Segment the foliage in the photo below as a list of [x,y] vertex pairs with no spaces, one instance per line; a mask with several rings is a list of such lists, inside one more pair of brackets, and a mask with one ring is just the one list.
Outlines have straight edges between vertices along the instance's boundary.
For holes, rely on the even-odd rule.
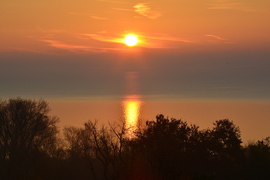
[[56,124],[59,120],[55,117],[48,117],[49,110],[48,103],[42,100],[38,101],[27,100],[19,98],[11,99],[7,101],[0,101],[0,155],[1,167],[0,171],[2,175],[5,171],[6,178],[17,179],[24,177],[29,179],[33,171],[37,169],[36,165],[41,158],[45,156],[49,157],[53,157],[55,154],[57,138],[56,135],[58,132]]
[[253,144],[249,144],[247,148],[246,147],[247,157],[247,161],[246,166],[247,164],[246,170],[246,174],[248,174],[249,178],[258,179],[270,179],[269,170],[270,172],[270,137],[266,137],[266,138]]
[[166,117],[161,114],[156,116],[155,120],[146,122],[144,126],[136,129],[131,138],[130,131],[125,129],[125,124],[109,124],[109,126],[100,125],[97,121],[87,121],[83,127],[64,127],[63,132],[64,138],[59,138],[59,132],[56,125],[59,119],[48,115],[50,110],[47,102],[42,100],[37,101],[18,98],[0,102],[0,179],[34,179],[45,180],[49,179],[82,180],[86,179],[103,180],[131,180],[135,179],[164,180],[193,180],[210,179],[214,180],[231,179],[270,179],[270,137],[244,147],[242,145],[240,129],[231,121],[227,119],[215,121],[212,128],[202,129],[195,125],[190,124],[180,119]]

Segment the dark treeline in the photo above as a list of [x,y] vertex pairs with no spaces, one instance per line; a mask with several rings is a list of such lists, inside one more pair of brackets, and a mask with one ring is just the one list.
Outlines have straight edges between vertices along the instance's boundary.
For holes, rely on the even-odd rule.
[[183,180],[210,179],[214,180],[231,179],[270,179],[270,139],[266,138],[261,141],[245,146],[242,145],[240,130],[233,122],[227,119],[219,120],[213,123],[213,128],[200,130],[198,126],[189,124],[181,119],[169,118],[158,114],[155,121],[148,121],[143,125],[137,128],[132,137],[128,135],[130,130],[125,130],[125,124],[110,124],[103,126],[95,122],[87,121],[82,128],[66,127],[61,134],[57,126],[58,118],[49,116],[49,107],[47,102],[42,100],[38,101],[18,98],[0,102],[0,180],[7,180],[75,180],[84,180],[88,179],[99,180],[170,180]]

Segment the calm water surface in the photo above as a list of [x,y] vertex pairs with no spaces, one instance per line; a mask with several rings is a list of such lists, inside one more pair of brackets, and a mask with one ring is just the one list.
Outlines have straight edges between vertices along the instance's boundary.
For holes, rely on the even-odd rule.
[[[92,120],[98,120],[103,123],[114,122],[120,122],[124,120],[127,128],[131,131],[137,126],[138,121],[154,120],[157,114],[163,114],[166,116],[182,119],[191,123],[198,125],[202,128],[212,127],[212,123],[216,120],[227,118],[234,121],[236,125],[240,126],[242,137],[245,142],[252,140],[257,140],[269,136],[270,122],[270,110],[269,112],[270,103],[266,101],[236,100],[227,99],[226,96],[233,96],[235,92],[229,88],[218,91],[214,89],[208,93],[210,98],[218,95],[223,98],[219,99],[209,98],[202,98],[201,94],[205,94],[207,87],[200,89],[200,85],[188,86],[184,88],[179,88],[179,83],[177,79],[159,80],[155,80],[155,76],[151,81],[141,73],[137,71],[124,71],[121,76],[117,74],[118,81],[122,81],[122,84],[115,84],[115,88],[112,84],[108,84],[108,88],[112,88],[112,96],[108,95],[100,98],[81,99],[58,101],[51,101],[50,104],[54,114],[60,117],[62,126],[70,126],[68,125],[82,126],[85,121]],[[120,90],[118,95],[114,94],[114,88]],[[193,95],[197,98],[183,98]],[[171,81],[175,82],[174,87]],[[145,83],[146,79],[150,83]],[[151,89],[151,93],[146,89]]]

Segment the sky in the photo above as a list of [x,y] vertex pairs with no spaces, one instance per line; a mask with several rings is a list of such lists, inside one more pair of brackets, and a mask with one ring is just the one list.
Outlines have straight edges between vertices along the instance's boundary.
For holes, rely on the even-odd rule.
[[[104,113],[114,117],[124,116],[121,110],[123,104],[128,101],[135,101],[139,104],[144,104],[140,109],[142,114],[145,118],[163,112],[159,107],[163,107],[168,116],[175,116],[186,119],[191,118],[200,125],[205,123],[199,118],[204,115],[212,122],[218,118],[232,118],[246,128],[246,138],[262,138],[268,133],[266,128],[258,137],[254,135],[263,128],[270,127],[270,116],[266,109],[269,107],[270,89],[270,1],[264,0],[166,0],[145,1],[131,0],[38,0],[1,0],[0,5],[0,98],[5,99],[18,96],[26,98],[44,99],[50,101],[53,111],[67,124],[71,124],[74,115],[81,116],[80,122],[85,121],[90,118],[105,118]],[[138,36],[139,42],[135,47],[129,47],[124,44],[124,37],[129,34]],[[253,124],[246,125],[245,122],[251,122],[252,117],[261,117],[260,126],[252,131]],[[223,111],[224,107],[234,107],[226,115]],[[212,103],[216,103],[220,109],[214,109]],[[69,108],[73,108],[73,115],[67,112]],[[248,120],[245,114],[251,113]],[[186,111],[180,110],[189,107]],[[211,113],[216,115],[208,117]],[[100,112],[100,116],[95,112]]]

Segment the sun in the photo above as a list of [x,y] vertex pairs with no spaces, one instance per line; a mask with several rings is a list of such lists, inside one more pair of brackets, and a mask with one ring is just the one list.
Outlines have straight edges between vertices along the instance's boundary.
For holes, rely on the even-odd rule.
[[137,39],[136,35],[130,34],[125,37],[124,42],[126,45],[131,47],[136,45],[138,42],[138,37]]

